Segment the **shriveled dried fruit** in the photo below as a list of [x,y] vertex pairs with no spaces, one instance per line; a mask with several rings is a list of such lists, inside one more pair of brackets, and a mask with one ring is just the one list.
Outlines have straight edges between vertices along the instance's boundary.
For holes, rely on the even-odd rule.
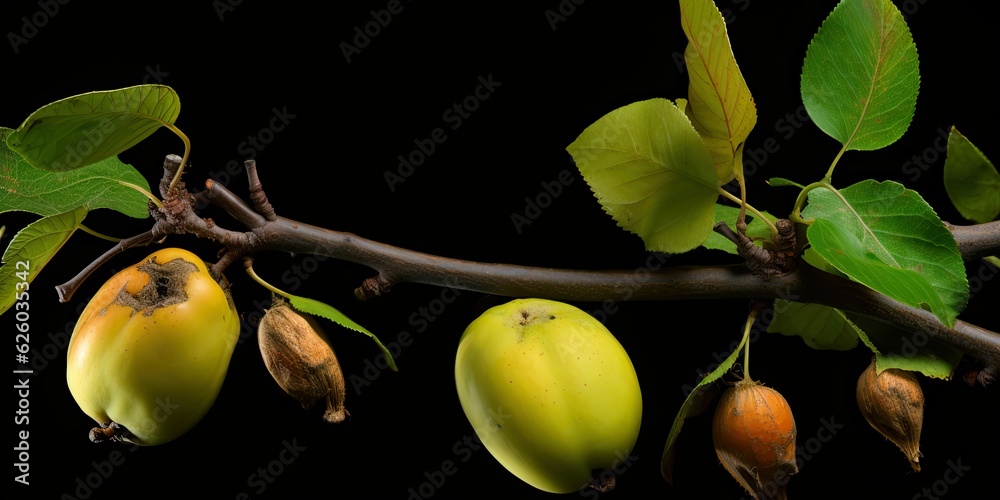
[[919,443],[923,419],[924,397],[921,387],[914,373],[906,370],[890,368],[878,373],[874,359],[858,380],[856,393],[859,409],[871,426],[901,449],[914,471],[920,472],[919,455]]
[[258,339],[262,356],[269,372],[282,389],[301,403],[304,409],[312,408],[317,401],[325,400],[327,407],[323,417],[326,422],[335,423],[343,422],[349,415],[344,406],[346,387],[340,365],[321,328],[313,318],[296,312],[284,299],[275,297],[272,306],[265,314],[258,327]]
[[717,455],[728,472],[756,499],[766,498],[785,499],[787,482],[790,476],[798,472],[795,455],[796,451],[796,426],[789,404],[778,391],[745,378],[722,394],[713,419],[713,440]]

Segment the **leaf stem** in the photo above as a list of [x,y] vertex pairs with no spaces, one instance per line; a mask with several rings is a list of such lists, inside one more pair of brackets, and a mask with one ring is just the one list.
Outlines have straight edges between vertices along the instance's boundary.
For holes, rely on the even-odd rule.
[[777,227],[766,217],[760,212],[749,204],[745,203],[737,197],[726,191],[719,188],[719,192],[725,197],[736,203],[740,204],[741,207],[745,206],[747,210],[753,213],[755,217],[767,225],[773,236],[774,235],[778,235]]
[[833,160],[824,177],[823,181],[829,184],[832,180],[832,174],[835,167],[839,162],[840,159],[846,151],[847,145],[850,141],[849,139],[841,148]]
[[118,183],[123,186],[128,187],[137,191],[144,195],[159,208],[163,208],[163,203],[150,192],[140,186],[127,182],[118,180]]
[[190,155],[191,143],[189,139],[181,130],[171,123],[164,123],[165,128],[166,127],[176,134],[185,143],[185,151],[179,166],[169,185],[169,189],[173,189],[181,177],[185,166],[187,163]]
[[97,232],[89,228],[82,224],[80,224],[79,228],[86,233],[101,239],[112,242],[117,243],[121,241],[121,239],[108,236]]
[[793,208],[789,218],[794,223],[807,225],[812,224],[813,220],[806,220],[801,217],[801,211],[807,200],[808,193],[815,188],[824,187],[833,187],[825,179],[824,180],[815,182],[808,185],[801,190],[793,206]]

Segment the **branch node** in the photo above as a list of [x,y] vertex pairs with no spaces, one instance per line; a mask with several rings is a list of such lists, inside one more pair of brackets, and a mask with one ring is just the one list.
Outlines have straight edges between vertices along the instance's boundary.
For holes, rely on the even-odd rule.
[[746,224],[737,223],[737,228],[740,232],[735,232],[724,222],[720,221],[712,228],[718,233],[730,240],[736,245],[738,254],[743,258],[748,269],[752,274],[766,280],[786,273],[784,260],[779,254],[765,248],[755,245],[753,240],[744,235]]
[[163,176],[160,181],[159,190],[162,198],[167,198],[172,180],[180,166],[182,159],[182,157],[175,154],[170,154],[166,156],[163,164],[164,172]]
[[354,294],[357,299],[363,301],[378,297],[390,291],[392,287],[391,280],[387,278],[381,273],[373,277],[366,279],[359,287],[355,289]]

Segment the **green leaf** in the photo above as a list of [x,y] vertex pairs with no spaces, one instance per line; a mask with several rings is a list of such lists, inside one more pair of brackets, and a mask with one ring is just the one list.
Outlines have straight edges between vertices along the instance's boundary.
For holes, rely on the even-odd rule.
[[131,166],[123,163],[114,156],[70,172],[50,172],[32,167],[20,155],[8,148],[5,139],[14,130],[0,127],[0,177],[8,187],[0,191],[0,213],[16,210],[29,212],[44,216],[59,214],[85,205],[89,210],[108,208],[136,218],[149,217],[147,198],[137,191],[120,183],[125,182],[138,186],[148,191],[149,185],[145,178]]
[[64,213],[42,218],[28,225],[15,235],[3,255],[0,270],[0,314],[7,311],[15,301],[18,293],[26,291],[31,295],[28,286],[19,284],[25,281],[17,273],[27,271],[27,281],[29,285],[80,225],[88,212],[83,206]]
[[741,353],[749,337],[749,329],[747,329],[737,348],[732,351],[727,358],[723,361],[713,370],[702,378],[692,391],[688,395],[674,419],[666,442],[661,460],[661,472],[668,482],[672,482],[673,448],[684,423],[688,416],[693,415],[696,408],[704,403],[705,387],[714,382],[730,370]]
[[682,253],[700,246],[712,231],[715,201],[718,197],[718,182],[713,161],[703,141],[681,110],[669,100],[657,98],[631,104],[610,112],[591,125],[567,148],[581,173],[604,209],[622,228],[641,236],[648,251]]
[[808,47],[801,76],[801,95],[809,116],[820,129],[843,144],[845,150],[876,150],[893,143],[905,133],[913,117],[920,82],[917,51],[903,16],[890,0],[841,0],[824,22]]
[[149,136],[161,126],[174,124],[180,110],[179,98],[172,88],[162,85],[140,85],[117,90],[91,92],[56,101],[35,111],[7,139],[8,146],[26,159],[30,165],[40,169],[59,172],[79,168],[119,154]]
[[756,123],[757,115],[753,98],[736,62],[728,37],[725,20],[712,0],[680,0],[681,25],[689,41],[684,56],[689,78],[687,114],[692,124],[701,136],[712,155],[720,185],[728,183],[734,178],[734,158],[740,145],[744,142]]
[[847,276],[879,292],[911,306],[928,308],[950,328],[968,300],[969,293],[964,264],[953,237],[929,205],[914,191],[906,189],[900,183],[866,180],[840,191],[843,201],[831,190],[821,188],[810,191],[808,205],[802,214],[804,218],[815,219],[806,232],[808,241],[817,254]]
[[393,371],[398,371],[393,357],[389,351],[374,334],[352,320],[335,308],[320,301],[288,294],[286,296],[293,307],[303,312],[323,317],[332,321],[343,327],[365,334],[373,340],[384,354],[387,361],[390,367]]
[[[736,245],[731,241],[713,230],[702,246],[709,249],[721,250],[734,255],[738,255]],[[761,220],[753,217],[748,214],[747,217],[748,222],[746,233],[748,237],[764,240],[769,240],[771,236],[770,230],[766,224]],[[717,204],[715,206],[715,223],[722,222],[726,222],[730,228],[735,228],[740,208]],[[773,222],[778,219],[765,211],[761,213]]]
[[780,333],[787,336],[800,336],[810,348],[820,350],[849,350],[855,348],[858,342],[860,329],[851,322],[841,310],[824,305],[801,303],[777,298],[775,302],[775,315],[768,327],[767,331],[771,333]]
[[952,126],[948,139],[947,157],[943,168],[944,174],[944,186],[949,197],[963,217],[977,223],[985,223],[996,219],[1000,213],[1000,174],[992,163],[987,159],[984,154]]
[[880,372],[889,368],[897,368],[921,373],[929,377],[946,380],[951,378],[963,355],[962,351],[949,344],[929,337],[926,333],[905,331],[876,320],[858,315],[850,314],[849,318],[866,332],[875,349],[876,370]]
[[774,177],[767,180],[768,185],[772,187],[796,187],[802,189],[806,188],[803,185],[788,179],[779,177]]

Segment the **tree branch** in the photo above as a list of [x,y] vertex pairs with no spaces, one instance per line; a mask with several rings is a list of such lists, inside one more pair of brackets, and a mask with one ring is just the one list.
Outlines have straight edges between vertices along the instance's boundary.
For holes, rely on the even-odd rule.
[[766,280],[753,275],[744,265],[660,267],[657,259],[647,259],[647,266],[636,270],[585,271],[474,262],[431,255],[380,243],[351,234],[318,227],[279,217],[274,221],[255,231],[261,243],[257,250],[280,250],[316,254],[366,265],[377,270],[380,274],[367,280],[355,292],[360,299],[370,299],[388,291],[396,284],[409,282],[449,287],[511,297],[540,297],[568,301],[642,300],[685,300],[738,298],[781,299],[820,304],[864,315],[906,330],[926,332],[930,337],[950,343],[991,364],[1000,364],[1000,334],[958,320],[953,330],[942,323],[930,312],[903,304],[860,284],[816,269],[801,262],[796,271]]
[[954,225],[945,223],[955,238],[959,251],[965,260],[976,260],[991,255],[1000,255],[1000,221],[994,221],[986,223],[971,225]]
[[[354,291],[361,301],[377,297],[403,282],[449,287],[509,297],[535,297],[566,301],[647,301],[725,299],[780,299],[819,304],[866,316],[908,331],[926,333],[929,337],[944,341],[993,366],[1000,366],[1000,334],[959,320],[950,329],[928,311],[902,304],[861,284],[818,270],[800,261],[793,271],[766,278],[753,275],[744,264],[712,266],[662,266],[664,259],[658,254],[649,254],[644,266],[630,270],[587,271],[476,262],[432,255],[373,241],[356,235],[315,226],[275,215],[269,208],[258,179],[251,174],[252,189],[259,194],[253,208],[222,185],[208,181],[205,192],[189,195],[181,182],[165,200],[164,208],[153,214],[156,221],[152,230],[140,240],[144,243],[151,241],[148,234],[157,235],[189,233],[224,244],[225,252],[212,270],[218,275],[233,261],[265,250],[322,255],[367,266],[378,272]],[[956,235],[963,258],[996,252],[1000,242],[997,223],[970,226],[948,226]],[[207,201],[223,209],[249,230],[244,232],[228,230],[194,214],[193,205]],[[90,271],[113,254],[113,249],[60,289],[66,298]]]

